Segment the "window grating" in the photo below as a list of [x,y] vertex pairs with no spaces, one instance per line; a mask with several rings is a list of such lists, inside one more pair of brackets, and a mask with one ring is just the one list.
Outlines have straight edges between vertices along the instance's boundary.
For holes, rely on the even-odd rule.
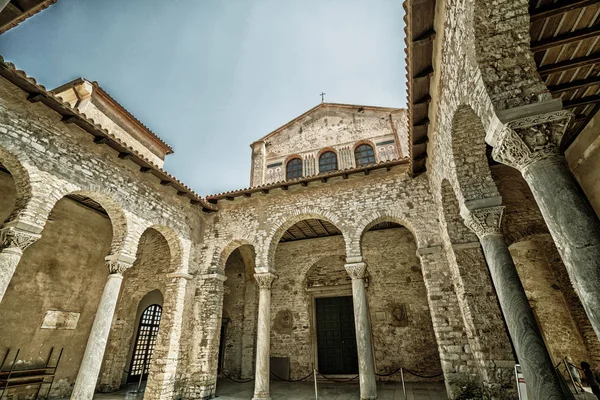
[[375,158],[374,151],[373,147],[367,144],[358,145],[354,151],[355,160],[357,168],[358,167],[373,164],[375,164]]
[[328,151],[320,155],[319,161],[319,172],[322,173],[330,172],[338,170],[337,157],[336,153],[332,151]]
[[162,309],[160,305],[154,304],[145,309],[141,316],[131,364],[128,381],[138,381],[141,376],[143,380],[147,379],[150,368],[151,359],[156,342],[161,317]]

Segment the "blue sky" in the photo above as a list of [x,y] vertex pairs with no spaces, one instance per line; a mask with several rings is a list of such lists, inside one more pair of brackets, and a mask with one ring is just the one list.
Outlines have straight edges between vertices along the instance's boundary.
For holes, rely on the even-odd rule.
[[0,37],[0,54],[50,89],[81,76],[98,82],[106,91],[174,148],[175,153],[167,157],[164,168],[202,195],[248,187],[250,171],[250,143],[320,103],[319,94],[324,91],[328,102],[404,107],[406,100],[402,0],[60,0],[56,4]]

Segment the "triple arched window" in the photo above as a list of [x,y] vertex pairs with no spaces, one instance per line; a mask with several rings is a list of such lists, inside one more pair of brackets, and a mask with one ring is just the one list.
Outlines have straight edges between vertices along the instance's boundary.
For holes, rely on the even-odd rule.
[[320,155],[319,160],[319,173],[325,173],[339,170],[338,167],[337,157],[336,153],[332,151],[326,151]]
[[368,144],[361,144],[355,148],[354,152],[355,162],[357,167],[365,166],[366,165],[375,164],[375,155],[374,150],[372,146]]
[[294,158],[290,160],[289,160],[287,164],[286,165],[286,180],[296,179],[302,177],[303,175],[303,164],[301,159],[299,158]]

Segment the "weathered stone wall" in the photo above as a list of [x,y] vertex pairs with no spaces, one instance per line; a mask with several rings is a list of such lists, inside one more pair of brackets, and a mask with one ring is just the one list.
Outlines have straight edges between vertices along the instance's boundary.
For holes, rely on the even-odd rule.
[[[339,169],[343,169],[355,167],[354,148],[361,143],[369,144],[373,147],[377,162],[406,157],[408,153],[407,143],[406,110],[399,110],[394,112],[365,109],[360,111],[358,106],[354,109],[341,108],[330,105],[325,105],[264,140],[266,146],[262,149],[262,141],[254,144],[255,149],[252,162],[255,167],[251,184],[253,186],[285,180],[286,164],[293,157],[298,157],[303,160],[303,176],[311,176],[319,173],[319,155],[327,149],[334,151],[337,155]],[[264,167],[264,172],[259,172]]]
[[99,388],[103,391],[114,391],[126,382],[127,375],[126,371],[130,371],[132,352],[139,322],[138,315],[138,309],[141,301],[149,292],[156,291],[161,292],[163,299],[166,294],[166,275],[169,271],[170,265],[170,252],[168,244],[163,236],[157,230],[149,229],[141,236],[135,263],[132,268],[125,273],[117,307],[113,321],[103,365],[99,380]]
[[595,116],[578,136],[577,138],[565,152],[565,156],[571,170],[594,208],[596,214],[600,216],[600,117],[600,113]]
[[[28,248],[15,272],[0,306],[0,353],[4,354],[7,348],[11,348],[10,360],[20,348],[18,359],[22,361],[16,368],[44,365],[52,347],[64,350],[51,395],[57,397],[66,396],[70,393],[76,377],[108,272],[103,259],[109,250],[112,236],[110,222],[107,217],[80,205],[69,199],[63,199],[57,203],[43,232],[42,238]],[[43,325],[47,312],[58,311],[62,313],[74,313],[77,319],[73,321],[59,320],[55,328],[44,328]],[[16,391],[15,399],[35,393],[35,388]],[[0,192],[5,193],[4,181]]]

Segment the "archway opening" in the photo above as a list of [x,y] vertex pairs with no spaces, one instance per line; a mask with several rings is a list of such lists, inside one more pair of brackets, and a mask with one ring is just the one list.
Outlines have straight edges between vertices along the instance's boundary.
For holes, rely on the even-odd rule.
[[[68,396],[75,381],[108,274],[105,258],[110,252],[113,236],[112,222],[102,204],[104,197],[95,200],[90,197],[71,195],[63,198],[54,205],[40,238],[25,251],[0,304],[0,353],[8,352],[4,368],[10,368],[10,363],[16,362],[15,369],[27,369],[53,365],[58,361],[58,353],[63,349],[62,356],[53,381],[62,383],[53,385],[49,393],[50,398]],[[30,396],[37,391],[37,385],[8,389],[15,398]],[[9,181],[6,172],[0,172],[0,179],[5,183]],[[50,385],[45,385],[39,392],[45,394]],[[6,202],[4,198],[0,202]]]
[[221,337],[218,360],[219,371],[221,375],[241,379],[252,378],[255,355],[255,348],[258,308],[258,290],[254,279],[255,259],[255,251],[252,246],[246,244],[235,249],[227,258],[224,269],[227,278],[224,284],[225,293],[223,300],[223,309],[221,331]]
[[[430,376],[442,373],[437,341],[435,337],[424,278],[417,252],[417,243],[411,231],[394,220],[377,220],[363,233],[361,242],[363,257],[367,265],[368,277],[367,295],[370,314],[376,369],[381,374],[392,374],[388,376],[380,376],[381,380],[400,381],[399,367]],[[422,379],[412,375],[404,375],[405,380],[418,381]],[[443,375],[438,379],[443,381]]]
[[[167,279],[166,274],[173,271],[172,260],[172,250],[165,236],[155,228],[149,228],[144,231],[139,240],[136,255],[136,259],[132,267],[125,271],[120,295],[115,313],[115,323],[111,328],[99,381],[99,390],[103,392],[109,392],[117,390],[124,385],[131,382],[145,382],[152,377],[153,359],[149,353],[147,358],[135,360],[134,356],[136,348],[141,315],[147,308],[153,305],[161,306],[168,301]],[[165,333],[162,326],[151,327],[147,326],[146,331],[152,330],[152,340],[157,340],[158,336]],[[144,374],[139,375],[140,367]],[[164,313],[170,312],[165,308]],[[147,341],[149,336],[145,335]]]
[[12,212],[16,204],[17,190],[14,179],[12,175],[6,167],[2,164],[2,160],[0,160],[0,193],[2,193],[2,196],[0,196],[0,224],[7,219]]

